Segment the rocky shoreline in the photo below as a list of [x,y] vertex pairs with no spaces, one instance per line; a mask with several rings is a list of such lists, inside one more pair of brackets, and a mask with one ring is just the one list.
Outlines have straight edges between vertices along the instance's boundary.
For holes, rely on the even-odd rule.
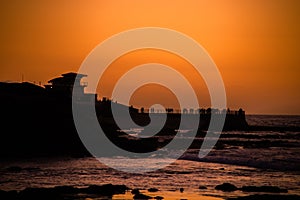
[[[168,196],[164,196],[156,195],[156,192],[161,191],[156,188],[142,189],[134,188],[136,189],[131,189],[125,185],[120,185],[106,184],[104,185],[91,185],[87,187],[79,188],[71,186],[58,186],[50,188],[26,188],[20,191],[12,190],[14,191],[8,191],[0,190],[0,199],[11,200],[25,200],[29,199],[34,200],[42,199],[49,200],[70,200],[105,199],[111,199],[115,195],[121,194],[130,193],[132,199],[168,199]],[[288,190],[274,186],[244,186],[239,188],[229,183],[225,183],[216,186],[214,190],[219,190],[224,192],[224,194],[230,196],[231,192],[238,190],[245,192],[249,196],[233,197],[227,198],[222,197],[218,199],[235,200],[268,200],[272,199],[291,200],[295,200],[300,198],[300,196],[288,194]],[[203,186],[199,186],[199,191],[205,191],[207,187]],[[184,188],[178,188],[179,193],[185,193]],[[207,196],[203,196],[199,195],[199,199],[207,199]]]

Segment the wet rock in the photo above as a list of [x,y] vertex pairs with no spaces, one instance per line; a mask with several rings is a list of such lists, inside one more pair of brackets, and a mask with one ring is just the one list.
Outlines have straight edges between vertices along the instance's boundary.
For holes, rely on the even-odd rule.
[[92,185],[87,188],[81,190],[83,190],[82,192],[89,194],[97,194],[106,195],[110,196],[116,194],[124,194],[128,188],[124,185],[118,185],[107,184],[103,185],[99,185],[101,186],[96,185]]
[[28,200],[26,199],[34,200],[38,200],[42,199],[49,200],[55,200],[62,199],[62,196],[52,188],[27,188],[19,192],[18,197],[18,199],[23,200]]
[[150,188],[149,187],[148,192],[155,192],[160,191],[156,188]]
[[134,195],[133,199],[142,199],[140,200],[148,199],[152,199],[152,197],[150,196],[139,193],[139,194]]
[[90,185],[90,186],[86,188],[82,188],[81,191],[82,193],[93,194],[102,194],[104,192],[102,186],[96,185]]
[[135,195],[136,194],[140,194],[140,193],[139,189],[134,189],[130,192]]
[[71,196],[75,196],[80,193],[85,194],[90,194],[104,196],[111,196],[115,194],[124,194],[128,188],[124,185],[117,185],[107,184],[105,185],[92,185],[86,188],[76,188],[72,186],[59,186],[52,188],[27,188],[19,192],[15,191],[12,191],[8,192],[0,190],[0,199],[7,200],[28,200],[26,199],[35,200],[41,200],[39,199],[48,200],[62,200],[71,195]]
[[228,183],[224,183],[220,185],[218,185],[214,188],[217,190],[220,190],[225,192],[229,192],[236,191],[238,189],[235,185]]
[[259,195],[255,194],[257,195],[252,195],[241,197],[233,198],[229,198],[226,200],[278,200],[276,199],[281,200],[299,200],[300,198],[300,196],[296,195],[269,195],[265,194],[263,195]]
[[57,186],[53,188],[53,191],[57,192],[55,193],[66,194],[75,194],[80,192],[80,189],[76,188],[72,186]]
[[244,192],[260,192],[277,193],[287,193],[288,191],[289,190],[278,188],[280,187],[272,186],[244,186],[240,189]]
[[7,200],[13,200],[17,199],[17,193],[18,195],[17,191],[6,191],[0,190],[0,199]]

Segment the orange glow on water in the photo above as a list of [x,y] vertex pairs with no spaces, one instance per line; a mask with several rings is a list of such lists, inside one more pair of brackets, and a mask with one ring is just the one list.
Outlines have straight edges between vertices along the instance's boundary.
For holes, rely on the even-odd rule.
[[[154,197],[159,196],[164,197],[164,199],[173,200],[185,199],[194,200],[222,200],[223,198],[212,197],[210,196],[205,196],[198,194],[194,192],[188,192],[180,193],[179,191],[173,192],[168,191],[151,193],[146,191],[144,194],[143,192],[143,194]],[[126,194],[116,195],[114,195],[112,199],[115,200],[127,200],[132,199],[134,195],[131,194],[131,192],[127,192]]]

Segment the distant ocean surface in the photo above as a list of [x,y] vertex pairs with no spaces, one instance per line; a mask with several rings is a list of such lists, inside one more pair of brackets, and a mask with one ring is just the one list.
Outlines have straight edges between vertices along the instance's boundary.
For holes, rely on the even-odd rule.
[[249,125],[268,126],[274,126],[289,127],[291,126],[300,127],[300,116],[298,115],[247,115],[246,118]]
[[[239,187],[252,185],[259,186],[267,185],[272,186],[278,186],[282,188],[288,189],[290,194],[296,194],[300,195],[300,131],[231,131],[229,132],[223,132],[218,145],[204,158],[200,160],[197,156],[197,149],[189,149],[182,158],[169,166],[160,170],[143,174],[131,174],[119,171],[106,167],[94,158],[45,158],[21,160],[2,160],[0,163],[0,189],[5,190],[21,190],[28,187],[51,187],[61,185],[68,185],[80,187],[96,184],[100,185],[105,183],[122,184],[132,188],[147,188],[154,187],[164,191],[176,190],[182,187],[188,192],[198,193],[202,195],[210,195],[224,197],[246,195],[240,191],[238,191],[228,194],[214,190],[214,186],[227,182],[231,183]],[[300,116],[258,115],[248,115],[246,118],[249,125],[258,126],[281,127],[300,127]],[[207,190],[198,190],[199,186],[206,186]],[[157,159],[157,163],[163,161]],[[151,165],[151,163],[145,163],[145,165]]]
[[[221,145],[217,148],[213,150],[204,158],[200,161],[210,162],[214,162],[232,164],[241,165],[265,169],[274,169],[282,171],[300,171],[300,116],[261,115],[249,115],[245,118],[250,126],[274,127],[274,130],[266,131],[237,131],[223,132],[219,142]],[[194,160],[199,160],[191,149],[184,158]],[[285,127],[288,130],[293,126],[296,131],[285,131]],[[280,131],[277,130],[278,127],[281,127]]]

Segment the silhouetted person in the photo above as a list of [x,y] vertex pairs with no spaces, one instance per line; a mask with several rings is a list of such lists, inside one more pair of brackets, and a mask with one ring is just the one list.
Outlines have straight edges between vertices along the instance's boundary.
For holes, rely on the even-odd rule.
[[211,114],[212,109],[211,108],[207,108],[209,109],[206,109],[206,114]]
[[183,114],[187,114],[188,112],[188,111],[185,107],[183,110]]
[[194,114],[194,109],[190,109],[189,112],[190,114]]

